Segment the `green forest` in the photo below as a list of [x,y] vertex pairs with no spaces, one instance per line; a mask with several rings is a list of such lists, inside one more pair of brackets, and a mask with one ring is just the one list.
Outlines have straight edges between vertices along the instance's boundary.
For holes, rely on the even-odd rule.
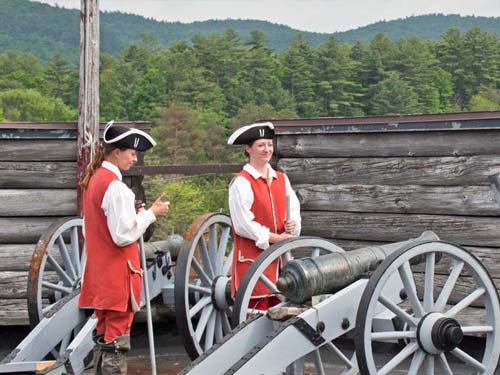
[[[111,120],[137,120],[151,122],[153,135],[159,143],[147,157],[147,164],[215,163],[243,161],[241,150],[226,146],[227,136],[237,127],[264,118],[383,115],[488,110],[500,110],[500,43],[497,35],[475,28],[464,32],[452,27],[437,41],[425,40],[414,35],[395,41],[380,33],[367,43],[346,44],[333,37],[316,47],[310,46],[299,33],[283,52],[278,52],[268,47],[264,32],[253,30],[248,40],[243,41],[233,28],[220,33],[194,36],[190,42],[178,41],[168,48],[162,46],[154,36],[142,34],[140,43],[129,45],[120,55],[100,54],[100,117],[103,122]],[[77,119],[78,95],[78,70],[59,53],[53,54],[47,63],[28,53],[5,51],[0,54],[0,121],[73,121]],[[173,204],[171,214],[177,219],[164,227],[178,232],[188,224],[195,213],[224,209],[228,176],[207,178],[167,179],[157,177],[146,180],[149,192],[167,191]]]

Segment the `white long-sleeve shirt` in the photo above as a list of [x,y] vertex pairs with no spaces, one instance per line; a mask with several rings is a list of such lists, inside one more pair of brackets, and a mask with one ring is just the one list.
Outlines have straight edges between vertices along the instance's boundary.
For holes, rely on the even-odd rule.
[[125,246],[138,240],[148,227],[152,223],[156,221],[156,217],[150,209],[141,211],[137,213],[135,207],[135,195],[122,181],[122,176],[119,168],[110,162],[104,161],[101,166],[111,171],[119,178],[109,185],[104,195],[101,206],[107,219],[107,223],[109,231],[114,242],[118,246]]
[[[242,176],[238,176],[233,180],[229,190],[229,206],[231,218],[235,231],[239,236],[254,240],[257,247],[265,250],[269,245],[270,229],[255,221],[255,217],[251,210],[254,200],[254,194],[251,188],[250,182]],[[301,227],[300,204],[298,199],[290,184],[288,177],[285,174],[286,195],[290,196],[290,219],[294,220],[296,224],[295,232],[291,234],[297,236],[300,234]],[[243,169],[249,173],[255,180],[263,176],[250,164],[246,164]],[[269,176],[274,179],[277,178],[276,171],[268,164],[269,172]]]

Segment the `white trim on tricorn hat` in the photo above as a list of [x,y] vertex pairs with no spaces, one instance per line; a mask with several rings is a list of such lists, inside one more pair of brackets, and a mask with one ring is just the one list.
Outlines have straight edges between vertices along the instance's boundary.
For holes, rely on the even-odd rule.
[[144,131],[119,125],[114,125],[114,121],[109,121],[104,129],[103,138],[104,143],[116,145],[118,147],[130,148],[139,151],[145,151],[156,145],[156,143],[152,137]]
[[261,123],[255,123],[250,125],[244,126],[236,130],[228,139],[228,145],[238,145],[249,144],[258,139],[264,138],[267,139],[272,139],[274,136],[274,125],[270,122],[265,122]]

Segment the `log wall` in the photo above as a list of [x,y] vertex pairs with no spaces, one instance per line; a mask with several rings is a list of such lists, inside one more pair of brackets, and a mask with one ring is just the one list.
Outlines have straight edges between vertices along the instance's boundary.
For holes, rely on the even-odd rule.
[[[27,302],[27,277],[32,253],[41,234],[56,220],[62,217],[76,216],[77,210],[77,124],[67,123],[41,124],[27,123],[0,123],[0,325],[28,325]],[[141,123],[128,123],[127,126],[134,126],[144,129],[149,129],[149,124]],[[124,181],[132,186],[132,177],[125,177]]]
[[[500,288],[500,210],[487,176],[500,172],[500,112],[484,112],[464,114],[404,116],[350,119],[334,118],[291,120],[272,120],[276,127],[277,167],[287,174],[301,202],[303,226],[302,234],[318,236],[332,239],[345,249],[349,250],[371,245],[405,240],[419,235],[425,230],[433,230],[442,239],[464,245],[482,261]],[[458,285],[454,301],[464,297]]]

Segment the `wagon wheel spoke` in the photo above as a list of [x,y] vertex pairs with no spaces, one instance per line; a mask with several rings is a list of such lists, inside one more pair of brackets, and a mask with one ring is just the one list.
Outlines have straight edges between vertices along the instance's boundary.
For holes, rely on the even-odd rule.
[[65,294],[69,294],[71,293],[73,289],[71,288],[60,285],[45,281],[42,281],[42,286],[43,286],[52,290],[61,292]]
[[212,294],[212,292],[210,288],[205,287],[193,284],[189,284],[188,288],[189,288],[190,291],[198,292],[203,294],[210,295]]
[[211,264],[213,268],[214,272],[214,274],[218,274],[217,269],[217,254],[218,246],[217,229],[218,225],[216,224],[212,224],[209,228],[209,239],[208,243],[209,247],[208,247]]
[[223,312],[221,312],[221,318],[222,328],[224,333],[227,333],[231,331],[231,327],[228,316]]
[[191,319],[193,317],[206,306],[211,303],[211,298],[209,297],[204,297],[198,301],[189,311],[189,315]]
[[58,263],[52,255],[47,255],[47,262],[52,266],[63,282],[66,286],[72,286],[74,281],[65,271]]
[[310,257],[312,258],[317,257],[320,255],[321,251],[321,249],[316,247],[312,249]]
[[227,271],[225,274],[224,271],[224,264],[225,266],[224,259],[225,257],[229,238],[231,229],[230,227],[223,227],[221,230],[221,234],[219,244],[217,251],[217,255],[216,264],[217,268],[216,269],[217,274],[222,274],[227,275]]
[[422,351],[418,351],[413,357],[408,371],[408,375],[418,375],[421,367],[425,360],[426,356],[426,354]]
[[201,342],[202,336],[204,332],[207,327],[208,322],[213,310],[213,306],[209,304],[202,312],[196,328],[195,332],[198,342]]
[[437,361],[439,364],[441,368],[445,373],[447,375],[453,375],[453,373],[450,367],[447,359],[445,354],[443,353],[440,354],[440,355],[436,357]]
[[379,370],[378,374],[381,375],[390,374],[392,370],[393,370],[407,358],[418,350],[418,343],[413,343],[406,346],[395,356]]
[[193,258],[192,261],[192,266],[193,268],[200,278],[200,279],[205,286],[210,286],[212,282],[212,280],[207,274],[199,263],[197,259]]
[[465,363],[473,367],[477,370],[481,372],[485,372],[486,368],[485,366],[470,355],[462,350],[458,348],[455,348],[454,350],[450,352],[453,355],[464,362]]
[[70,342],[72,335],[71,333],[64,337],[62,341],[59,345],[60,345],[59,350],[59,355],[62,357],[66,351],[67,348]]
[[427,357],[426,355],[425,366],[424,364],[425,374],[428,375],[433,375],[434,373],[435,363],[434,356],[428,355]]
[[413,276],[413,273],[410,266],[409,262],[405,262],[402,266],[398,268],[398,271],[409,299],[414,313],[416,317],[421,317],[425,314],[422,306],[419,300],[415,283]]
[[71,231],[71,255],[72,263],[74,264],[77,276],[81,276],[82,274],[82,269],[80,257],[79,240],[78,232],[78,228],[74,227]]
[[210,314],[209,316],[207,325],[205,333],[205,342],[204,346],[205,350],[207,350],[214,344],[215,334],[217,316],[217,312],[213,309]]
[[371,333],[371,339],[374,341],[395,340],[408,339],[415,339],[416,337],[416,332],[414,331],[385,331],[383,332],[375,332]]
[[349,369],[353,368],[354,366],[351,360],[345,356],[343,352],[335,345],[331,342],[326,342],[325,347],[329,350],[336,356],[337,356],[340,361]]
[[[207,277],[211,279],[213,279],[215,274],[212,266],[212,262],[209,255],[204,238],[202,237],[201,237],[198,242],[200,253],[203,263],[203,265],[202,263],[203,269],[206,273]],[[195,259],[192,260],[195,261]]]
[[265,284],[267,288],[269,288],[271,292],[275,294],[279,294],[280,292],[277,288],[275,284],[266,276],[263,274],[262,274],[259,279]]
[[57,239],[57,245],[59,249],[59,251],[63,260],[64,266],[65,269],[73,281],[75,281],[77,277],[70,255],[63,238],[61,234]]
[[325,371],[324,369],[320,351],[321,350],[317,349],[313,351],[315,368],[316,370],[316,374],[321,375],[325,375]]
[[486,290],[483,288],[478,288],[447,311],[444,314],[450,317],[455,317],[460,311],[469,306],[475,301],[486,293]]
[[232,252],[230,253],[225,261],[222,272],[221,274],[226,276],[230,276],[229,275],[231,271],[233,257],[234,251],[230,251]]
[[405,322],[413,327],[417,327],[417,322],[415,318],[411,316],[405,311],[397,305],[388,299],[383,296],[380,296],[379,299],[380,303],[395,314],[396,315]]
[[433,308],[434,302],[434,283],[435,261],[435,253],[433,252],[426,255],[425,270],[424,291],[423,306],[425,311],[429,311]]
[[217,311],[216,313],[215,332],[215,340],[216,344],[221,342],[224,335],[223,324],[222,322],[224,313],[221,311]]
[[465,263],[463,261],[459,261],[454,264],[451,272],[443,287],[439,296],[435,304],[435,309],[438,311],[443,311],[453,290],[458,279],[461,273]]
[[466,334],[480,334],[484,333],[484,334],[493,332],[494,331],[494,327],[493,326],[489,326],[485,325],[487,326],[462,326],[461,328],[463,333]]

